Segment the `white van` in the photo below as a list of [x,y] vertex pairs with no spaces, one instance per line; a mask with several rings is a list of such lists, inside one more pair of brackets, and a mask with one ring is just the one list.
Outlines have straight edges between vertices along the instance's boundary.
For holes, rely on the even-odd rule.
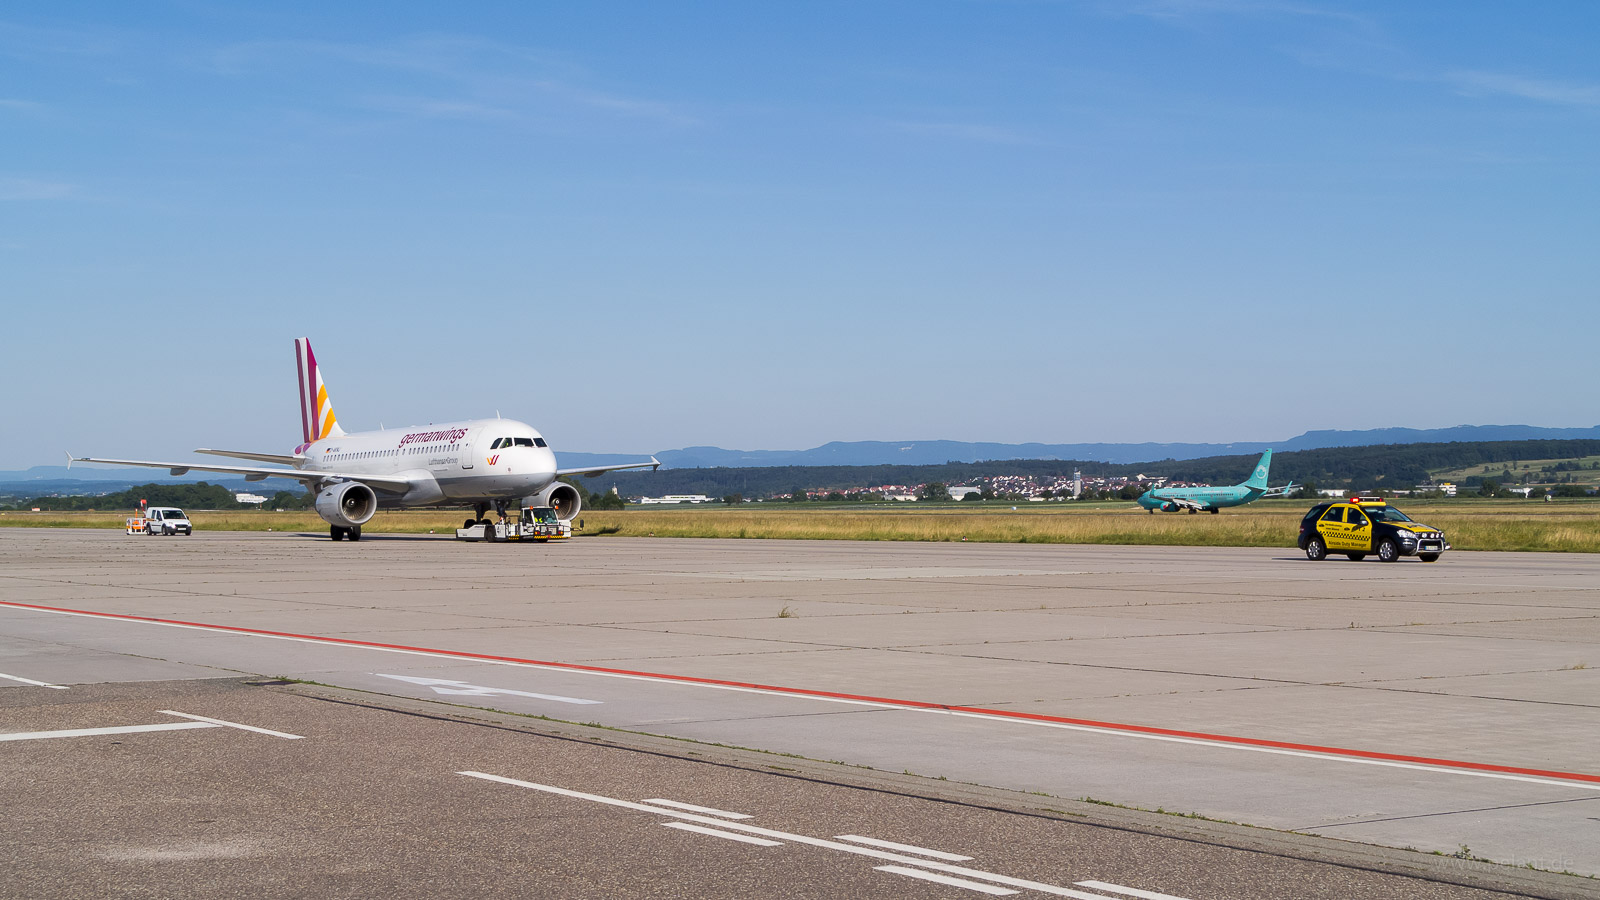
[[178,508],[162,507],[154,507],[147,510],[144,516],[144,533],[148,535],[172,535],[181,534],[188,536],[192,534],[192,524],[184,511]]

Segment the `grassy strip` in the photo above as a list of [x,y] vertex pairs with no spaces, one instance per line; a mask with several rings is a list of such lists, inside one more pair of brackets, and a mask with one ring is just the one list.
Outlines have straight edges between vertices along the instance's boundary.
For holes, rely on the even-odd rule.
[[[966,504],[871,507],[820,504],[625,510],[581,513],[582,535],[771,539],[1098,544],[1188,546],[1292,547],[1307,503],[1296,501],[1264,501],[1217,515],[1147,514],[1130,504]],[[1600,503],[1578,501],[1553,503],[1469,501],[1404,504],[1412,516],[1444,530],[1456,549],[1570,552],[1600,552]],[[326,532],[328,526],[313,513],[249,511],[191,513],[198,530]],[[421,511],[383,512],[365,529],[372,533],[452,533],[468,515],[464,511]],[[0,526],[121,528],[127,513],[13,512],[0,514]]]

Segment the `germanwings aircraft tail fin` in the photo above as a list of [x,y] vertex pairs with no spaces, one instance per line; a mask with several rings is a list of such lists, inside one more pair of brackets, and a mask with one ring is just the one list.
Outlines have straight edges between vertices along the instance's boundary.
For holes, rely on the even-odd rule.
[[341,436],[346,433],[338,424],[319,368],[308,338],[301,337],[295,340],[304,443],[308,444],[324,438]]
[[1268,449],[1262,455],[1250,478],[1243,483],[1243,487],[1264,491],[1268,489],[1268,475],[1270,466],[1272,450]]

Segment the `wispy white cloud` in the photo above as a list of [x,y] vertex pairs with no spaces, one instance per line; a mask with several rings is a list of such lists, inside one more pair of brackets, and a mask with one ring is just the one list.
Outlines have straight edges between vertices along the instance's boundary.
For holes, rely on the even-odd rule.
[[400,96],[369,96],[360,101],[367,107],[417,118],[442,119],[487,122],[500,122],[516,120],[521,116],[513,110],[471,101],[422,97]]
[[998,126],[977,123],[942,121],[889,121],[887,126],[896,131],[957,140],[994,144],[1017,145],[1037,143],[1036,141],[1017,131]]
[[1600,106],[1600,85],[1522,74],[1472,69],[1442,69],[1417,62],[1393,40],[1376,20],[1350,12],[1286,0],[1141,0],[1120,10],[1173,24],[1187,24],[1215,16],[1296,17],[1319,19],[1343,27],[1332,30],[1340,38],[1314,47],[1302,44],[1283,47],[1283,51],[1304,64],[1321,68],[1341,69],[1395,81],[1446,83],[1465,96],[1504,96],[1557,105],[1591,107]]
[[0,109],[28,112],[38,111],[44,109],[43,104],[33,101],[10,98],[0,98]]
[[105,30],[41,27],[0,20],[0,55],[28,58],[57,54],[75,56],[109,56],[119,51],[124,43],[112,32]]
[[79,186],[71,183],[16,177],[0,177],[0,201],[32,201],[61,199],[75,195],[79,190]]
[[1600,106],[1600,84],[1585,84],[1496,72],[1461,70],[1444,73],[1442,80],[1456,86],[1463,94],[1476,95],[1491,94],[1515,97],[1553,104],[1576,106]]
[[548,115],[550,110],[531,108],[551,101],[577,108],[676,125],[693,124],[698,120],[668,103],[585,86],[589,74],[552,54],[472,36],[418,36],[386,43],[346,43],[322,41],[280,41],[234,44],[211,53],[210,63],[216,72],[231,76],[280,75],[286,71],[331,65],[407,74],[437,81],[440,85],[433,98],[383,97],[388,110],[430,118],[497,119],[507,120]]
[[1376,28],[1375,23],[1369,18],[1344,10],[1333,9],[1306,3],[1284,2],[1280,0],[1141,0],[1132,4],[1101,7],[1105,11],[1116,11],[1174,23],[1178,23],[1203,17],[1212,17],[1221,15],[1262,17],[1266,16],[1311,18],[1339,22],[1364,29]]

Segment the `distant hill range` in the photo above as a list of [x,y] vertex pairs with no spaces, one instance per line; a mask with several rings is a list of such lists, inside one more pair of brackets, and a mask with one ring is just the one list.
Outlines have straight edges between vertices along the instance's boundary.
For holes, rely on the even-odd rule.
[[[1269,447],[1279,452],[1379,445],[1542,440],[1600,440],[1600,428],[1553,428],[1518,425],[1460,426],[1438,429],[1393,428],[1351,431],[1315,430],[1280,442],[1019,444],[950,441],[834,442],[804,451],[741,451],[707,446],[656,452],[665,469],[788,467],[917,466],[1004,460],[1057,460],[1129,464],[1257,454]],[[117,492],[137,484],[204,481],[269,495],[278,490],[299,490],[286,480],[247,484],[233,475],[193,471],[176,479],[161,470],[125,467],[95,468],[80,464],[75,466],[36,466],[22,471],[0,471],[0,494],[23,496]],[[561,451],[557,456],[563,466],[599,465],[618,461],[637,461],[644,454],[605,454]]]
[[[807,450],[779,451],[741,451],[706,446],[656,452],[664,468],[915,465],[1021,459],[1096,461],[1121,464],[1259,453],[1268,448],[1283,452],[1337,447],[1425,443],[1576,439],[1600,439],[1600,426],[1585,428],[1554,428],[1520,425],[1466,425],[1436,429],[1392,428],[1348,431],[1330,430],[1311,431],[1279,442],[1193,443],[1092,443],[1070,444],[962,442],[958,441],[833,442]],[[559,460],[565,466],[592,465],[639,459],[639,455],[559,452]]]

